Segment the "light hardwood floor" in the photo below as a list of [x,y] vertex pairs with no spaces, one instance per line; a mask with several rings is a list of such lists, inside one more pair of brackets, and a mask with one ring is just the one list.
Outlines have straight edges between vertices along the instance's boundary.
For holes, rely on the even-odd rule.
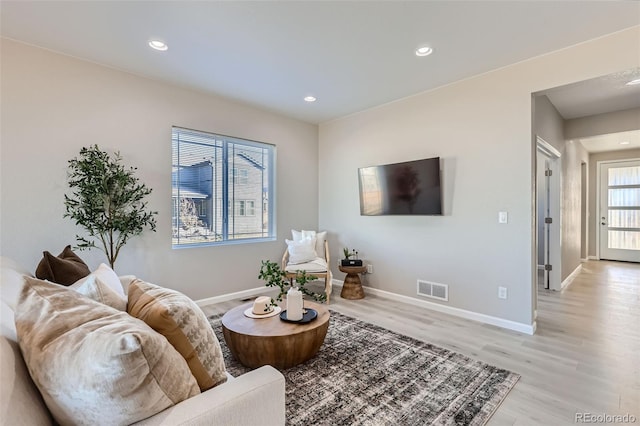
[[[640,264],[599,261],[590,261],[583,264],[583,268],[569,287],[562,292],[553,292],[542,289],[538,291],[538,314],[536,335],[531,336],[369,295],[365,299],[352,301],[339,298],[339,290],[332,299],[331,309],[440,346],[518,373],[522,377],[487,424],[495,426],[506,425],[563,425],[576,424],[576,413],[589,413],[593,415],[630,415],[635,417],[635,424],[640,424]],[[223,313],[243,302],[238,300],[204,307],[205,314]]]

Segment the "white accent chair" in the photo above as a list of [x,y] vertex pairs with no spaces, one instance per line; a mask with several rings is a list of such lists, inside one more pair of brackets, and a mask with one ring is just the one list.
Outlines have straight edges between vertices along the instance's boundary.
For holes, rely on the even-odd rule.
[[330,296],[332,292],[332,274],[329,266],[330,262],[330,258],[328,242],[326,238],[326,232],[306,231],[300,231],[292,230],[293,242],[296,243],[304,240],[315,239],[315,247],[314,256],[308,256],[301,258],[302,262],[295,261],[295,254],[290,253],[290,250],[293,246],[292,241],[287,240],[288,246],[283,255],[282,262],[282,270],[286,272],[286,277],[291,281],[296,278],[298,271],[304,271],[307,275],[312,275],[324,280],[325,284],[326,302],[330,304]]

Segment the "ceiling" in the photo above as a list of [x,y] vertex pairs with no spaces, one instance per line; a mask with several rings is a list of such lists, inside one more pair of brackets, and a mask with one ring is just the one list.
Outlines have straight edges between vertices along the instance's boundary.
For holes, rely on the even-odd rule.
[[595,136],[584,138],[580,138],[579,140],[587,151],[592,153],[640,148],[640,130],[634,130],[632,131],[628,131],[616,133]]
[[[635,79],[640,78],[640,67],[547,90],[536,94],[546,96],[556,108],[562,117],[566,120],[617,111],[640,108],[640,84],[629,86],[628,82]],[[640,130],[600,135],[578,139],[587,151],[592,153],[640,148]],[[640,127],[640,113],[638,113],[638,124]]]
[[[640,24],[640,2],[630,1],[247,1],[4,1],[0,2],[0,35],[6,37],[151,78],[218,95],[312,123],[319,123],[363,110],[546,53]],[[146,43],[153,38],[162,39],[170,48],[165,52],[153,51]],[[423,43],[432,46],[434,54],[418,58],[413,51]],[[318,97],[315,103],[303,102],[306,95]]]

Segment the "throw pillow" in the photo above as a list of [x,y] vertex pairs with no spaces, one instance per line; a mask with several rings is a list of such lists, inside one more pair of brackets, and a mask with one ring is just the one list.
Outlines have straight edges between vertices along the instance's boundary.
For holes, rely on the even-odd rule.
[[317,256],[321,258],[326,260],[325,255],[325,243],[327,235],[327,231],[318,232],[314,231],[302,230],[303,231],[292,230],[292,236],[294,241],[300,241],[307,238],[316,238],[316,246],[315,248]]
[[123,298],[113,290],[97,276],[93,273],[68,287],[93,300],[104,304],[120,311],[126,311],[127,300]]
[[316,247],[316,238],[308,238],[297,241],[285,240],[288,247],[289,257],[289,264],[295,265],[296,264],[301,264],[309,262],[317,258]]
[[67,286],[72,284],[91,273],[88,267],[71,249],[71,245],[67,245],[64,249],[57,257],[46,251],[43,252],[43,258],[37,266],[35,274],[37,278],[50,281],[56,283]]
[[94,301],[68,288],[33,278],[28,278],[18,302],[15,319],[20,348],[32,377],[56,422],[62,425],[81,424],[130,424],[153,415],[183,400],[199,394],[199,389],[184,360],[166,340],[143,322],[117,310]]
[[128,308],[129,314],[144,321],[152,328],[164,336],[185,359],[201,390],[208,389],[226,381],[225,366],[220,345],[205,315],[197,305],[189,298],[180,292],[165,288],[136,279],[129,285]]
[[[127,301],[127,297],[120,279],[114,271],[106,264],[102,263],[98,268],[89,275],[75,282],[72,286],[78,287],[81,286],[84,281],[90,279],[90,277],[97,277],[102,283],[106,285],[121,299],[123,304],[126,306]],[[94,300],[98,299],[92,298]],[[88,295],[84,293],[83,294]]]

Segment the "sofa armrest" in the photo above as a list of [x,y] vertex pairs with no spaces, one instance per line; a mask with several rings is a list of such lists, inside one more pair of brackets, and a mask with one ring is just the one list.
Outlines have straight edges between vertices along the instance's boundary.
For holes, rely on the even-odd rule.
[[272,426],[285,425],[285,383],[284,376],[271,366],[264,366],[230,380],[223,384],[179,403],[153,416],[143,420],[135,425],[160,425],[173,426],[177,425],[202,426],[218,425],[233,426],[257,425]]

